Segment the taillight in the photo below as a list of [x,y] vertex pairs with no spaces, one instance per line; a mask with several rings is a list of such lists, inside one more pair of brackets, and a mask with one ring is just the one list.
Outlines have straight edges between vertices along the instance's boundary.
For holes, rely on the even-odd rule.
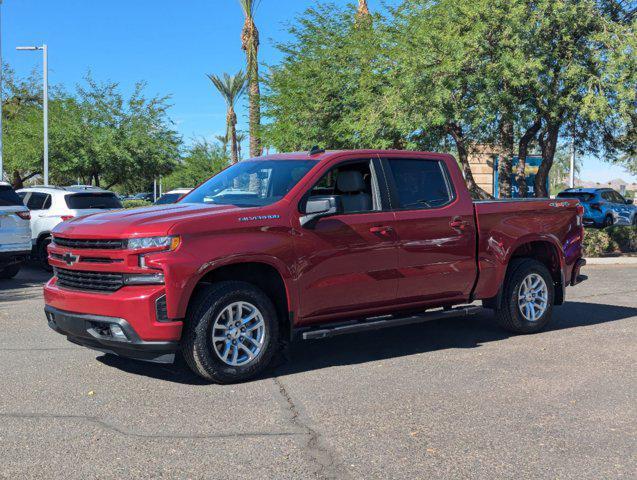
[[600,212],[602,211],[601,208],[601,204],[599,203],[590,203],[589,205],[591,209],[596,210]]
[[70,215],[62,215],[61,217],[62,221],[67,221],[74,218],[74,216]]
[[583,205],[579,203],[578,202],[576,209],[577,215],[581,217],[582,216],[584,215],[585,210]]
[[30,220],[31,217],[30,212],[31,211],[20,211],[15,213],[19,216],[17,217],[19,217],[24,220]]

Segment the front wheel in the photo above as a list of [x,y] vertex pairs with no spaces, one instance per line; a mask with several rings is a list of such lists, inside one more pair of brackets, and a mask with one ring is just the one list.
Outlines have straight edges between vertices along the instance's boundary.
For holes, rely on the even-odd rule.
[[235,281],[224,281],[205,288],[198,293],[188,312],[182,342],[182,353],[188,365],[195,373],[208,380],[221,384],[241,382],[254,377],[263,371],[270,363],[277,348],[279,335],[278,320],[274,306],[266,294],[256,287],[248,283]]
[[550,273],[545,265],[534,259],[523,258],[512,260],[505,279],[503,294],[500,307],[495,312],[497,321],[503,328],[516,333],[535,333],[545,328],[551,320],[554,298],[554,284]]
[[606,228],[611,226],[614,224],[614,220],[613,216],[609,215],[607,215],[604,220],[603,224],[603,228]]

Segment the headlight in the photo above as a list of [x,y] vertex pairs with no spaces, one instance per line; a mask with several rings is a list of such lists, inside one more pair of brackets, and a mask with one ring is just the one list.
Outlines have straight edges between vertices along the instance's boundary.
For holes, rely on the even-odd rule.
[[161,237],[132,238],[127,240],[127,249],[132,250],[175,250],[180,244],[180,236],[163,236]]

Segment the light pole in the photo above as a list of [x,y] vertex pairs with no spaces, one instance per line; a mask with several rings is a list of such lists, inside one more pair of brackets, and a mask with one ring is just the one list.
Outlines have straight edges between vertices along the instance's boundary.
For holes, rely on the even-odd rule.
[[0,181],[4,180],[3,179],[3,157],[2,128],[2,104],[3,96],[2,98],[3,78],[2,44],[1,24],[2,22],[1,9],[2,11],[2,0],[0,0]]
[[48,49],[46,43],[41,46],[25,46],[15,48],[21,51],[36,51],[41,50],[43,53],[43,116],[44,138],[44,185],[49,185],[49,179],[48,138]]

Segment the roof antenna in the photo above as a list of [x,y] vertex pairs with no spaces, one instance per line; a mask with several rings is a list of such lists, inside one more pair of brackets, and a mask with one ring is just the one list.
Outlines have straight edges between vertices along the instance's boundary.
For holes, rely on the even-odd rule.
[[325,149],[320,148],[320,147],[316,145],[312,147],[309,152],[308,155],[311,156],[323,153],[325,152]]

